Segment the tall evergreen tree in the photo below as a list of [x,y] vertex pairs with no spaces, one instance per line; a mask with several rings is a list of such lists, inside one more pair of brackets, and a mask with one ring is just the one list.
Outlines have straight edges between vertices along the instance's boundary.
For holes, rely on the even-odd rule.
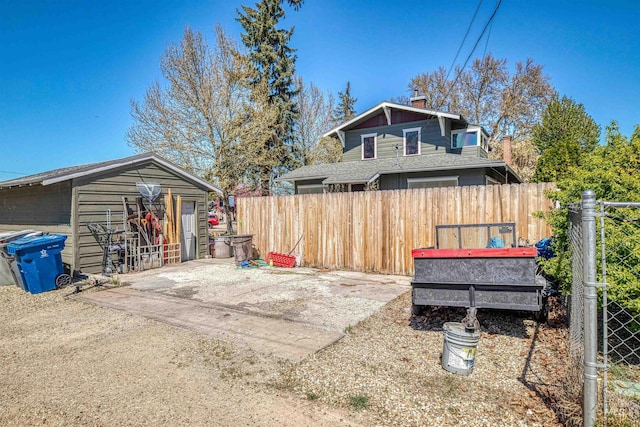
[[350,82],[348,81],[344,92],[338,92],[339,103],[334,110],[333,115],[333,119],[336,124],[339,124],[349,120],[355,116],[355,103],[357,102],[357,98],[352,97],[351,94]]
[[[249,58],[256,71],[251,83],[256,86],[266,84],[271,105],[277,110],[279,118],[272,137],[268,142],[265,149],[276,152],[282,159],[282,165],[275,167],[265,164],[260,171],[260,186],[264,194],[268,194],[271,178],[280,171],[296,166],[296,158],[295,151],[292,141],[292,132],[298,113],[295,102],[298,91],[294,83],[295,63],[296,57],[295,50],[288,45],[293,33],[293,28],[287,29],[277,28],[279,21],[286,16],[282,6],[283,0],[262,0],[255,4],[255,9],[247,6],[242,6],[242,11],[238,11],[238,20],[243,28],[245,33],[241,35],[243,43],[249,51]],[[302,0],[291,0],[287,2],[297,10],[302,4]]]

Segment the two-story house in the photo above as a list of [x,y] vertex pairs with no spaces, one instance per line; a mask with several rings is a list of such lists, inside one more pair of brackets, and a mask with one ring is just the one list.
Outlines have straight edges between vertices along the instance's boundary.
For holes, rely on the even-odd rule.
[[[318,193],[328,191],[362,191],[366,188],[373,188],[382,190],[515,183],[522,181],[506,161],[488,159],[488,135],[482,127],[468,123],[461,115],[427,109],[424,96],[411,97],[411,106],[387,102],[383,102],[327,132],[322,137],[336,136],[343,146],[343,161],[336,163],[303,166],[280,177],[277,181],[287,181],[294,184],[296,194]],[[510,146],[505,148],[505,154],[510,153]]]

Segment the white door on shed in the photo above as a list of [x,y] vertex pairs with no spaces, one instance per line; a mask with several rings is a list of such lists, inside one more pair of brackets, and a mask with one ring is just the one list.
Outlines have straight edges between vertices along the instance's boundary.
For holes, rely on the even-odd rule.
[[181,227],[182,231],[181,236],[181,257],[182,261],[193,260],[195,257],[196,235],[195,218],[195,202],[191,202],[183,201],[181,209]]

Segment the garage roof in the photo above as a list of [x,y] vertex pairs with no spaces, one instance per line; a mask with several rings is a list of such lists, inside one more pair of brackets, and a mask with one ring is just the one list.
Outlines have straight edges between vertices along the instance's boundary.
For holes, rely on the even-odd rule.
[[172,171],[186,180],[192,182],[206,190],[222,194],[222,191],[217,187],[188,172],[165,159],[153,153],[143,153],[134,156],[102,162],[88,164],[57,169],[19,178],[6,181],[0,182],[0,189],[26,186],[29,185],[42,185],[44,186],[76,178],[89,176],[125,166],[133,166],[151,161],[155,162]]

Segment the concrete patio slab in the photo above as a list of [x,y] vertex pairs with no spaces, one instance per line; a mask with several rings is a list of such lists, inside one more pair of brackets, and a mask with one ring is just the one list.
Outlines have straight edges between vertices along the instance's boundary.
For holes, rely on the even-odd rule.
[[410,277],[302,268],[237,268],[232,259],[206,259],[168,266],[158,269],[119,276],[126,287],[79,295],[78,299],[183,327],[260,352],[298,361],[341,338],[345,329],[365,319],[396,297],[410,289]]
[[221,307],[192,300],[141,291],[129,288],[116,288],[99,292],[80,294],[76,298],[82,301],[127,312],[188,329],[265,354],[273,355],[296,362],[342,338],[342,333],[317,330],[293,322],[256,316]]

